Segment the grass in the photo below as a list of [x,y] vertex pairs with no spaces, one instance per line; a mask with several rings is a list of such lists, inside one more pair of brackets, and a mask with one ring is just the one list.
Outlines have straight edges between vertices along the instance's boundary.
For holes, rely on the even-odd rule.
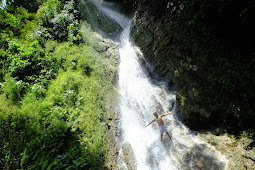
[[[58,43],[50,41],[46,43],[47,49],[53,50],[53,55],[63,62],[55,79],[51,80],[49,86],[45,91],[43,96],[38,96],[36,92],[32,90],[27,92],[21,100],[16,104],[7,99],[4,93],[0,95],[0,99],[1,136],[5,147],[1,147],[1,154],[14,159],[1,159],[1,167],[6,168],[41,168],[45,169],[50,168],[82,168],[87,167],[102,168],[104,164],[104,157],[106,150],[106,140],[104,120],[106,116],[105,107],[105,100],[111,90],[111,79],[102,75],[113,73],[111,69],[107,70],[102,55],[95,50],[91,46],[83,44],[69,46],[68,43]],[[13,142],[6,142],[11,140]]]
[[[112,87],[116,80],[116,61],[115,57],[108,53],[108,48],[105,44],[109,45],[92,30],[90,25],[85,20],[80,29],[83,33],[83,42],[78,45],[71,44],[70,42],[56,41],[40,37],[36,41],[34,31],[36,26],[36,20],[31,20],[26,23],[24,27],[20,28],[21,33],[20,37],[11,36],[18,39],[10,41],[6,39],[6,47],[1,47],[0,52],[5,58],[0,64],[5,67],[1,69],[0,96],[0,169],[100,169],[104,168],[105,157],[107,148],[105,122],[107,118],[106,107],[106,103],[112,100],[115,96],[115,92]],[[30,64],[29,66],[21,65],[26,62]],[[116,23],[113,29],[118,29]],[[11,41],[13,49],[10,48]],[[17,59],[14,61],[13,56]]]

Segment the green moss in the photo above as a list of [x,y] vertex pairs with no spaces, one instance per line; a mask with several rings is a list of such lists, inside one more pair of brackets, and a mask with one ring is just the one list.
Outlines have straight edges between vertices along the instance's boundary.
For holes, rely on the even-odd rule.
[[81,18],[89,23],[93,29],[102,31],[108,35],[113,34],[117,32],[121,29],[119,25],[111,19],[101,12],[92,4],[85,0],[86,1],[80,1],[78,8],[81,14]]

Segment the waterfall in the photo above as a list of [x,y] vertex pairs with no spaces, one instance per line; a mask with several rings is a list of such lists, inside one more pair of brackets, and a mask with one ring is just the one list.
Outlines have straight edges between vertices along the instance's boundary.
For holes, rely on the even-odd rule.
[[[151,79],[146,69],[142,65],[140,61],[143,59],[141,51],[129,40],[130,31],[130,27],[132,20],[127,18],[113,9],[112,6],[102,1],[95,1],[91,1],[95,6],[109,17],[118,22],[123,29],[120,37],[119,46],[120,59],[119,72],[119,92],[120,124],[122,132],[122,143],[127,143],[131,146],[135,159],[136,164],[134,169],[145,170],[155,170],[159,169],[164,170],[169,169],[173,170],[178,169],[225,169],[227,160],[224,156],[211,146],[201,141],[179,120],[175,114],[175,93],[168,90],[164,84]],[[173,140],[173,145],[170,141],[166,134],[164,134],[162,143],[160,140],[159,128],[156,122],[145,128],[145,125],[154,119],[153,113],[156,112],[165,113],[169,111],[173,109],[173,113],[164,117],[163,119],[168,130]]]

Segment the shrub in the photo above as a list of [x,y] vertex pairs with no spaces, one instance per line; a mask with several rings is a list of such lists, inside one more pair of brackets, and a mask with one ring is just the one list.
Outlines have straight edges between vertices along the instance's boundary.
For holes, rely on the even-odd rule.
[[7,56],[5,56],[6,60],[5,61],[3,73],[4,74],[10,73],[10,75],[18,80],[21,80],[28,83],[42,82],[42,85],[47,85],[47,81],[55,77],[55,73],[57,72],[58,68],[58,60],[50,53],[45,53],[42,47],[40,46],[38,41],[34,41],[29,43],[22,43],[17,40],[14,39],[9,42],[9,47],[7,51]]
[[54,25],[50,22],[52,18],[54,18],[60,12],[61,8],[61,2],[58,0],[47,0],[40,8],[37,12],[37,16],[38,20],[43,27],[47,27],[52,28],[53,26]]
[[44,169],[56,167],[67,167],[72,165],[74,163],[71,160],[79,159],[79,155],[81,154],[81,149],[79,148],[79,144],[78,140],[77,135],[70,131],[70,129],[66,123],[62,121],[57,119],[53,119],[48,127],[42,130],[38,135],[38,136],[31,140],[26,149],[22,154],[22,167],[29,167],[35,169]]
[[72,44],[78,44],[82,42],[82,36],[81,32],[79,28],[79,24],[77,20],[74,21],[74,22],[70,24],[67,28],[68,28],[68,41]]
[[4,78],[5,83],[2,83],[1,88],[2,92],[3,91],[7,98],[14,102],[16,102],[20,100],[21,98],[25,93],[28,86],[28,84],[20,80],[20,81],[15,80],[14,78],[9,75],[11,74],[7,74]]
[[[81,33],[79,29],[79,25],[77,20],[78,14],[77,16],[78,11],[74,9],[74,1],[70,1],[65,4],[62,10],[61,9],[61,2],[57,0],[48,0],[38,11],[38,18],[39,22],[42,27],[40,27],[34,32],[39,35],[36,36],[38,37],[51,38],[55,40],[64,41],[65,41],[69,40],[71,44],[77,44],[81,42],[82,41],[81,37]],[[53,8],[51,8],[51,4],[52,6],[53,4]]]
[[[10,21],[0,22],[5,24],[9,22],[9,27],[14,29],[0,30],[1,36],[5,38],[1,43],[1,47],[0,51],[1,59],[0,64],[1,68],[0,115],[0,169],[89,169],[102,168],[104,161],[105,145],[104,124],[101,120],[104,115],[103,102],[103,97],[106,92],[107,85],[99,73],[102,62],[99,54],[92,48],[84,44],[79,46],[70,44],[80,43],[80,36],[79,27],[73,0],[63,6],[58,0],[48,0],[41,7],[37,14],[38,24],[33,19],[33,15],[25,15],[26,11],[21,11],[9,16]],[[60,41],[65,41],[63,37],[69,38],[69,42],[61,43],[47,39],[55,38],[52,30],[57,29],[62,23],[68,21],[68,24],[64,25],[65,34],[61,35],[56,35],[56,39]],[[36,34],[33,38],[26,39],[30,24],[24,27],[18,22],[19,18],[23,24],[23,20],[31,20],[30,25],[34,27],[38,26]],[[18,26],[23,35],[18,37],[13,32]],[[25,16],[15,17],[20,14]]]

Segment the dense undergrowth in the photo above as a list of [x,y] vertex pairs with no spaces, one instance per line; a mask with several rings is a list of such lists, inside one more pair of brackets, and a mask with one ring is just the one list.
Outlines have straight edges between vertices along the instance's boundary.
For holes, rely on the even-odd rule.
[[103,122],[105,116],[104,103],[105,95],[111,91],[110,82],[105,75],[107,72],[107,68],[103,66],[102,55],[91,46],[82,42],[82,34],[79,21],[79,13],[76,9],[74,1],[47,0],[39,8],[36,13],[30,13],[33,9],[6,7],[6,9],[0,9],[0,20],[1,32],[0,50],[1,64],[0,79],[1,84],[0,97],[0,169],[80,169],[89,168],[100,169],[104,166],[105,143],[105,126]]

